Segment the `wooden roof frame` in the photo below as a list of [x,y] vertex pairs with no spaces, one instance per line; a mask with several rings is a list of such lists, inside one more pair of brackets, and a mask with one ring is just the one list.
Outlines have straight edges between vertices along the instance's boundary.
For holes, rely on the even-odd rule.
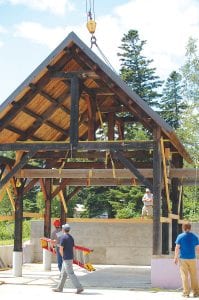
[[[0,106],[0,115],[8,106],[13,104],[13,109],[17,107],[17,101],[18,103],[19,111],[21,105],[21,108],[24,104],[20,102],[20,98],[25,90],[28,95],[30,87],[34,91],[35,86],[34,81],[36,77],[40,77],[44,70],[52,70],[52,61],[56,61],[57,58],[61,52],[65,50],[72,45],[76,45],[82,52],[82,54],[89,58],[89,64],[91,64],[91,68],[89,71],[90,73],[94,72],[94,76],[100,76],[100,74],[103,74],[104,78],[107,78],[109,82],[108,84],[110,88],[113,92],[118,91],[117,95],[120,95],[122,92],[122,101],[124,101],[123,98],[127,98],[124,104],[130,112],[134,112],[134,105],[138,108],[140,112],[143,116],[143,120],[139,120],[144,124],[146,118],[150,119],[151,127],[157,126],[161,128],[162,133],[169,141],[183,158],[189,162],[193,162],[190,156],[176,135],[173,129],[155,112],[150,108],[144,100],[143,100],[124,83],[119,76],[110,69],[96,54],[81,41],[75,33],[71,32],[65,40],[42,62],[30,75]],[[4,114],[0,122],[0,128],[6,123],[12,131],[12,126],[9,120],[9,114]],[[53,76],[60,76],[62,75],[57,73]],[[87,76],[85,73],[83,76]],[[13,127],[13,131],[16,131]]]
[[[164,170],[164,176],[167,177],[166,163],[172,163],[174,168],[183,168],[183,159],[192,164],[192,159],[176,135],[173,129],[134,92],[122,81],[120,77],[107,66],[96,54],[81,41],[75,33],[71,32],[67,37],[0,106],[0,151],[16,150],[16,159],[14,164],[8,161],[0,161],[0,188],[5,187],[9,181],[13,185],[15,194],[15,236],[14,251],[22,251],[22,245],[23,193],[31,189],[39,180],[45,199],[44,236],[50,238],[51,214],[51,201],[56,194],[63,193],[65,186],[71,182],[71,178],[64,178],[59,171],[59,176],[62,180],[53,192],[53,183],[52,178],[34,178],[28,182],[26,178],[21,177],[26,168],[33,169],[29,163],[30,159],[39,159],[46,160],[45,170],[61,169],[65,162],[64,152],[71,154],[75,153],[77,158],[87,152],[87,168],[90,164],[89,156],[96,154],[97,159],[105,158],[106,152],[112,153],[109,166],[114,159],[116,168],[128,169],[134,175],[122,181],[112,178],[105,178],[115,185],[136,183],[134,178],[143,185],[153,189],[154,199],[153,230],[153,255],[162,253],[161,225],[160,221],[162,197],[162,187],[169,184],[167,180],[163,183],[162,174],[162,161]],[[124,122],[138,122],[151,131],[154,140],[146,141],[126,141],[124,137]],[[180,182],[178,175],[172,183],[173,200],[172,214],[178,213],[179,191]],[[96,131],[104,120],[108,125],[107,141],[95,141]],[[146,160],[153,168],[153,181],[137,168],[143,162],[142,169]],[[168,197],[164,203],[164,217],[166,218],[170,212],[169,201]],[[114,113],[128,111],[132,116],[124,119]],[[118,134],[120,140],[114,138],[115,123],[118,125]],[[166,147],[172,154],[172,159],[166,153]],[[88,185],[94,182],[93,178],[88,178]],[[61,219],[65,220],[65,215],[61,211]],[[15,183],[20,179],[20,187]],[[99,176],[95,179],[100,185]],[[79,187],[75,187],[74,193],[78,191]],[[62,201],[67,198],[61,194]],[[82,154],[78,157],[78,149]],[[173,244],[176,237],[174,231]],[[178,224],[174,224],[176,231]],[[103,168],[107,167],[104,162]],[[166,192],[168,196],[168,188]]]

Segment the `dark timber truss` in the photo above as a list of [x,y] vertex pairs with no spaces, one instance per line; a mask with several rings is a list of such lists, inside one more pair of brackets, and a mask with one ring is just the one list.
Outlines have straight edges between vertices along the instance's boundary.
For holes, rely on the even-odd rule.
[[[179,229],[178,218],[182,219],[182,200],[180,196],[180,187],[185,184],[193,184],[194,170],[183,169],[183,159],[191,163],[191,158],[179,140],[172,128],[137,95],[84,44],[75,34],[71,33],[11,95],[0,107],[0,150],[3,154],[8,151],[14,151],[16,159],[9,159],[2,155],[0,159],[0,186],[3,195],[6,191],[10,193],[10,185],[15,193],[12,202],[15,212],[15,232],[14,251],[22,251],[22,229],[23,207],[22,198],[30,189],[39,184],[44,195],[45,201],[44,235],[49,238],[51,229],[51,201],[58,194],[61,201],[61,218],[64,223],[66,216],[66,206],[68,202],[83,186],[94,185],[110,186],[125,185],[140,185],[151,188],[154,194],[153,239],[153,254],[169,253],[169,223],[172,217],[172,243]],[[151,140],[144,141],[126,140],[126,125],[141,123],[151,134]],[[66,194],[66,186],[74,186],[73,190],[70,194]],[[42,161],[42,167],[35,167],[34,161]],[[104,135],[104,141],[98,139],[100,130]],[[172,212],[169,206],[172,202]]]

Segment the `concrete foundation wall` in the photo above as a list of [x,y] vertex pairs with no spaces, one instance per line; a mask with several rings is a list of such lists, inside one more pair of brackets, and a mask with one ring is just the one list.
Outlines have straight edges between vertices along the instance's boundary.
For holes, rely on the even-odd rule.
[[13,245],[7,245],[3,246],[0,246],[0,257],[4,265],[4,266],[1,267],[8,267],[12,266],[12,259],[13,249]]
[[[71,218],[68,222],[71,226],[71,233],[73,236],[77,245],[80,245],[94,250],[92,254],[90,254],[90,261],[94,264],[142,265],[150,265],[152,252],[152,223],[133,223],[127,220],[124,222],[114,222],[103,220],[89,222],[84,221],[72,222]],[[42,250],[40,244],[40,239],[43,235],[43,221],[31,221],[31,243],[34,244],[34,261],[42,261]]]
[[[130,220],[112,222],[109,220],[76,221],[73,219],[69,219],[68,222],[71,226],[71,234],[74,236],[76,245],[80,245],[94,250],[92,254],[90,254],[90,260],[92,264],[100,264],[131,265],[153,265],[152,283],[156,286],[159,286],[159,282],[156,281],[160,279],[159,265],[161,266],[163,262],[161,256],[161,259],[152,258],[152,222],[148,223],[144,221],[136,223]],[[31,238],[29,242],[24,243],[23,248],[23,262],[41,262],[43,259],[43,253],[40,242],[40,238],[43,237],[43,231],[44,225],[43,221],[38,220],[34,221],[31,221]],[[12,266],[13,252],[13,245],[11,246],[0,246],[0,257],[6,266]],[[177,267],[173,265],[172,257],[166,255],[164,258],[165,265],[170,266],[177,271]],[[199,234],[199,223],[192,223],[192,231]],[[56,262],[56,257],[52,255],[52,262]],[[178,286],[178,282],[173,282],[173,278],[171,281],[175,286]],[[179,280],[178,276],[175,277]],[[162,283],[165,280],[161,280]]]
[[[0,257],[5,267],[11,267],[13,264],[13,245],[6,245],[4,246],[0,246]],[[23,244],[23,263],[30,263],[34,262],[34,245],[29,242],[31,241],[28,241]]]
[[[182,285],[179,268],[179,264],[177,265],[174,264],[174,253],[171,257],[171,255],[153,256],[151,260],[151,283],[152,287],[167,289],[178,289],[182,287]],[[192,223],[192,232],[199,234],[199,223]],[[197,266],[198,274],[199,276],[199,260],[197,262]],[[199,255],[196,257],[199,259]],[[164,272],[161,271],[164,270]]]

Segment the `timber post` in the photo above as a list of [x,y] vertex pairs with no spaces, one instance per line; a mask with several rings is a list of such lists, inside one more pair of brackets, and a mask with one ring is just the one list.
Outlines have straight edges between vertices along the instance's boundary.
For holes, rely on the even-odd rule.
[[51,198],[52,180],[48,178],[46,178],[45,181],[45,188],[46,192],[45,203],[44,223],[44,235],[46,238],[50,238],[51,232]]
[[[52,192],[52,179],[46,178],[45,180],[45,184],[42,180],[42,189],[44,194],[45,202],[44,223],[44,237],[49,238],[50,238],[51,234],[51,210]],[[51,270],[51,253],[45,249],[43,249],[43,266],[45,271]]]
[[[172,209],[172,213],[178,215],[178,218],[182,218],[182,203],[183,202],[179,203],[179,194],[180,180],[177,178],[172,178],[171,183],[171,191]],[[172,219],[172,251],[174,251],[175,247],[175,241],[177,236],[181,231],[181,225],[178,224],[178,219]],[[182,168],[183,164],[183,160],[181,156],[176,154],[173,154],[172,157],[172,162],[175,168]],[[179,209],[179,205],[180,207],[180,212]]]
[[20,184],[22,184],[18,187],[16,187],[16,191],[15,206],[15,218],[14,237],[14,242],[13,261],[13,275],[17,277],[21,277],[22,275],[22,270],[23,254],[22,239],[23,219],[23,196],[24,184],[21,179]]
[[[170,243],[169,245],[170,237],[170,223],[162,223],[162,254],[169,254],[170,252],[170,247],[169,249]],[[162,216],[167,218],[169,217],[167,201],[166,200],[165,193],[163,190],[162,197]]]
[[72,75],[71,78],[71,100],[70,127],[70,143],[72,148],[76,148],[78,143],[79,137],[79,107],[80,89],[80,84],[79,79],[77,75]]
[[154,143],[153,154],[153,194],[154,198],[153,211],[153,255],[161,255],[162,253],[162,228],[160,220],[161,212],[161,190],[162,188],[161,183],[162,179],[161,164],[161,154],[160,143],[161,133],[160,128],[156,128],[153,132]]

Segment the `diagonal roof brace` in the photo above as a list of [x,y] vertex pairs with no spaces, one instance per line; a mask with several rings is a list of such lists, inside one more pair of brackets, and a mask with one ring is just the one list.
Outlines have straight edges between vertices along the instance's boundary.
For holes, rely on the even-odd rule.
[[35,150],[31,150],[31,151],[25,154],[18,164],[15,165],[11,171],[11,172],[8,173],[0,182],[0,189],[15,175],[17,171],[19,171],[28,161],[30,159],[35,155],[37,151]]
[[151,184],[138,170],[134,165],[131,160],[127,158],[123,155],[121,151],[112,151],[115,157],[121,161],[121,163],[133,173],[143,185],[147,187],[151,190],[153,190],[153,186]]

